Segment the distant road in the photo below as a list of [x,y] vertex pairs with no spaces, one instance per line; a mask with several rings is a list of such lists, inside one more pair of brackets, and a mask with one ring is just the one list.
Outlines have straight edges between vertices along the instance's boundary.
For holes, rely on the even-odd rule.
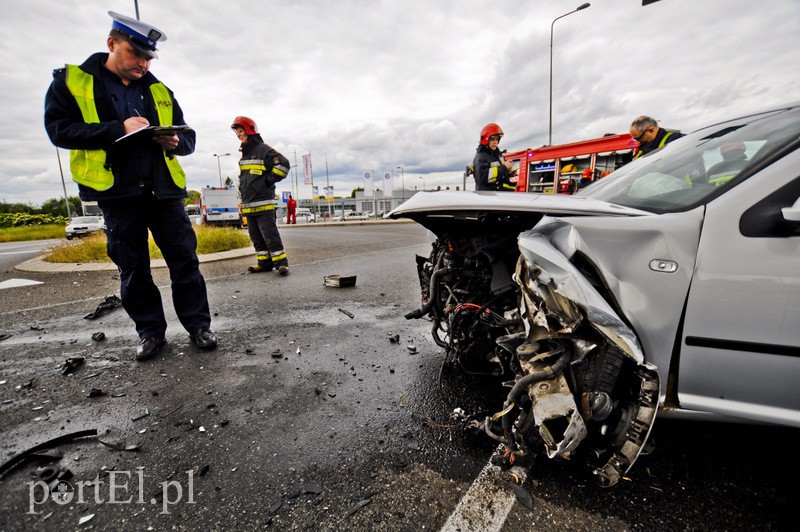
[[23,272],[17,272],[13,269],[17,264],[30,259],[42,253],[45,248],[52,246],[62,241],[61,239],[44,240],[0,243],[0,281],[17,277],[24,277]]

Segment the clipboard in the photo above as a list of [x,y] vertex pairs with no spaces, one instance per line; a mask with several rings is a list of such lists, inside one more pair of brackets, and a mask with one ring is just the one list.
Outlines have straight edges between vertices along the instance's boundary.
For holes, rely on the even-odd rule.
[[134,137],[142,139],[149,139],[158,136],[170,136],[185,132],[192,131],[191,127],[187,125],[172,125],[168,126],[152,126],[144,127],[123,136],[114,141],[114,144],[120,143]]

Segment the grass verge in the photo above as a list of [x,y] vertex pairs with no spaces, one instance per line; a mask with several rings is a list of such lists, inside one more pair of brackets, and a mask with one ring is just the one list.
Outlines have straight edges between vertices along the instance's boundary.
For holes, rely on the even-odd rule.
[[[45,262],[64,263],[110,262],[106,249],[106,235],[101,233],[58,245],[44,257]],[[198,241],[197,254],[206,254],[231,250],[250,246],[251,242],[248,236],[233,227],[194,226]],[[150,257],[154,259],[163,257],[151,234],[149,243]]]
[[26,241],[65,238],[65,225],[61,224],[49,224],[45,225],[27,226],[0,228],[0,242],[7,242]]

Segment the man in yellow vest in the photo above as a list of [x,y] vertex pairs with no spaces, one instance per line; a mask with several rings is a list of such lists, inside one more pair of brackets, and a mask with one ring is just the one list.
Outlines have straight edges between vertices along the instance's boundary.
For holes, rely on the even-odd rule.
[[673,141],[683,136],[680,132],[667,130],[660,127],[654,118],[647,116],[640,116],[633,121],[630,126],[629,132],[633,139],[639,143],[633,158],[636,159],[650,152],[660,148]]
[[[108,53],[95,53],[79,66],[71,65],[56,70],[45,100],[45,128],[55,146],[70,149],[70,168],[82,200],[96,201],[103,212],[108,254],[120,270],[122,305],[134,322],[140,339],[136,351],[136,360],[152,359],[165,348],[167,324],[159,291],[152,279],[148,246],[148,229],[162,253],[170,270],[174,306],[179,319],[195,344],[202,349],[214,349],[218,340],[210,328],[210,315],[206,288],[196,253],[196,237],[183,205],[183,198],[187,197],[185,174],[176,157],[191,154],[195,147],[195,133],[185,125],[182,111],[172,92],[149,72],[150,62],[156,56],[156,44],[167,39],[157,28],[132,18],[109,11],[114,23],[107,39]],[[148,126],[183,126],[158,132]]]

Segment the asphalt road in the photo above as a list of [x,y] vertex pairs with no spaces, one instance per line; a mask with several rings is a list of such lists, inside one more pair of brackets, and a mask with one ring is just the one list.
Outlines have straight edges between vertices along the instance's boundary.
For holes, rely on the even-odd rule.
[[[419,305],[414,255],[430,250],[425,231],[413,224],[368,224],[338,227],[300,226],[282,230],[291,265],[291,275],[244,274],[251,258],[203,264],[219,346],[215,352],[197,352],[170,309],[168,272],[155,270],[171,323],[168,353],[146,364],[131,361],[137,336],[123,310],[115,309],[96,320],[82,319],[108,295],[116,294],[118,280],[113,272],[38,274],[8,271],[3,275],[42,281],[40,285],[0,290],[0,336],[0,373],[0,463],[41,442],[81,430],[96,429],[104,442],[129,451],[111,449],[90,438],[57,446],[64,458],[51,464],[71,471],[72,500],[62,505],[45,498],[34,461],[15,468],[0,479],[0,530],[258,530],[439,530],[489,459],[495,446],[483,436],[453,430],[449,415],[455,406],[471,412],[493,412],[500,403],[484,380],[446,374],[439,384],[440,351],[430,339],[428,321],[406,321],[402,315]],[[798,530],[798,430],[657,420],[655,430],[656,452],[640,459],[627,478],[611,490],[599,489],[582,470],[540,459],[522,486],[531,503],[516,502],[502,523],[501,530]],[[356,287],[343,289],[323,287],[324,275],[357,275]],[[85,364],[65,376],[59,371],[67,358],[85,356]],[[499,489],[513,494],[509,476],[498,478]],[[90,339],[95,331],[106,334],[103,342]],[[88,398],[93,388],[107,395]]]

